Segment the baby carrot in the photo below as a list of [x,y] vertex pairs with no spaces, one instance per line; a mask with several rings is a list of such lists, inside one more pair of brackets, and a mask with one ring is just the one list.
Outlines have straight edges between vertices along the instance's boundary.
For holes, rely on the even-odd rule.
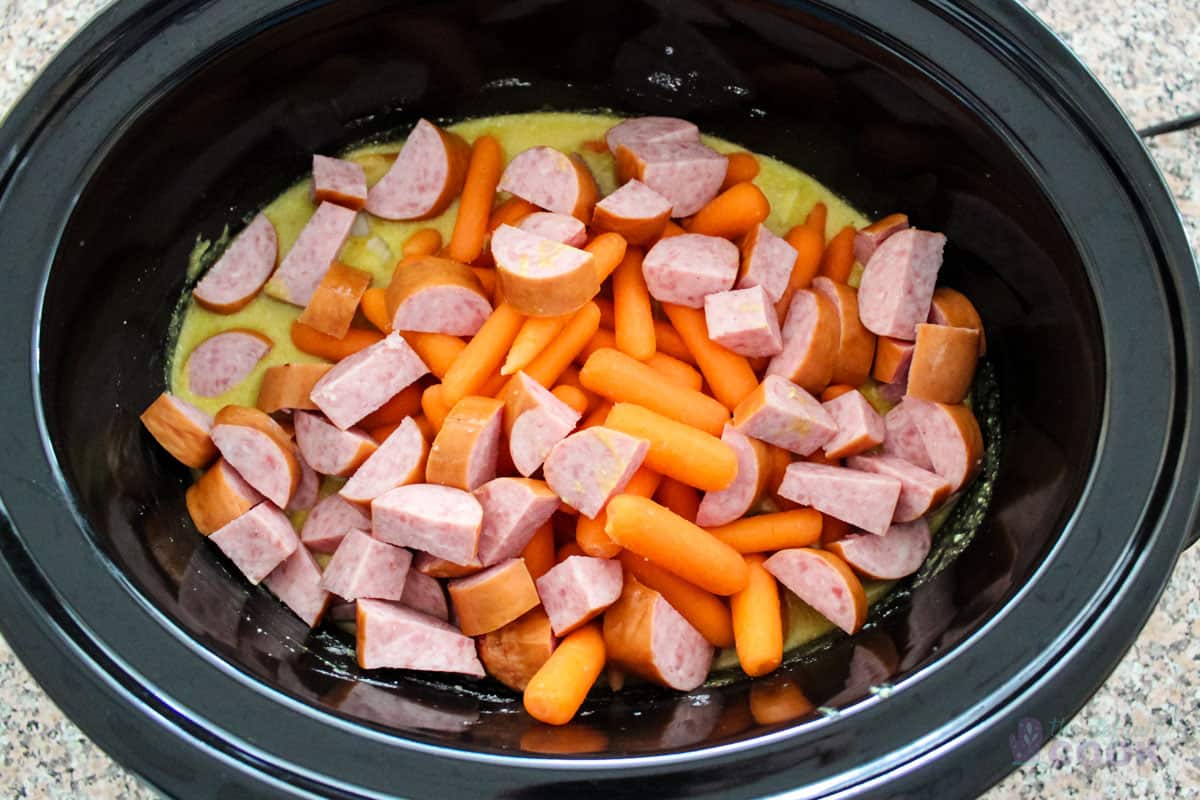
[[644,463],[650,468],[684,483],[706,491],[715,491],[728,487],[737,475],[737,459],[733,449],[715,436],[700,429],[631,403],[616,403],[606,419],[606,426],[649,441],[649,449]]
[[657,500],[674,513],[691,522],[695,523],[701,499],[698,491],[694,488],[672,478],[667,478],[661,484],[656,495]]
[[443,376],[444,398],[448,406],[452,406],[465,396],[476,393],[501,364],[526,318],[506,303],[501,303],[492,313]]
[[619,558],[624,569],[647,587],[656,591],[713,645],[717,647],[728,647],[734,644],[734,634],[729,609],[721,599],[640,556],[628,551],[622,551]]
[[462,339],[448,334],[424,332],[413,332],[401,334],[437,378],[443,377],[466,347],[466,343]]
[[601,284],[612,273],[624,258],[627,247],[626,240],[618,234],[611,232],[606,232],[598,235],[587,244],[584,249],[593,255],[597,274]]
[[846,226],[827,243],[820,263],[819,274],[836,282],[845,284],[849,279],[854,263],[854,243],[856,232],[854,226]]
[[735,152],[727,155],[728,165],[726,175],[721,187],[722,192],[737,184],[751,181],[760,173],[760,166],[756,157],[749,152]]
[[504,165],[504,154],[499,142],[493,137],[485,135],[480,137],[473,143],[453,232],[447,250],[449,258],[469,264],[477,258],[482,250],[494,198]]
[[482,396],[491,397],[497,396],[508,384],[509,379],[505,376],[501,375],[498,370],[490,376],[484,382],[478,393]]
[[844,384],[835,384],[827,387],[820,393],[820,399],[822,403],[827,402],[855,390],[855,387]]
[[551,522],[546,522],[536,530],[529,542],[521,553],[531,577],[535,581],[553,567],[555,562],[555,548],[553,526]]
[[825,246],[823,234],[806,224],[794,226],[786,235],[784,239],[798,251],[786,289],[775,305],[777,314],[783,321],[794,293],[810,285],[813,278],[817,276]]
[[615,333],[611,329],[599,328],[576,357],[576,362],[582,367],[591,356],[597,351],[603,349],[617,349]]
[[637,248],[628,248],[624,257],[613,274],[613,295],[616,347],[638,361],[647,361],[656,351],[656,346],[653,313],[650,297],[642,271],[643,252]]
[[763,192],[752,183],[744,182],[735,185],[724,191],[712,200],[692,218],[687,228],[690,233],[724,237],[729,239],[740,237],[765,220],[770,215],[770,204]]
[[[607,519],[606,512],[603,510],[593,519],[580,515],[576,524],[576,542],[583,552],[590,556],[602,558],[612,558],[621,552],[621,548],[610,539],[604,530]],[[661,475],[643,466],[638,469],[630,479],[625,488],[623,493],[645,497],[652,497],[663,479]]]
[[603,401],[585,417],[578,426],[578,430],[585,430],[592,427],[605,425],[607,418],[613,407],[613,404],[607,401]]
[[656,345],[659,352],[680,360],[690,365],[695,365],[697,361],[680,335],[670,322],[659,320],[655,320]]
[[661,374],[649,366],[617,350],[602,348],[589,356],[580,373],[580,380],[587,389],[614,402],[635,403],[677,421],[688,424],[718,437],[729,418],[729,411],[717,401],[701,392],[680,387],[671,391],[663,391]]
[[521,198],[514,196],[497,206],[491,213],[487,228],[489,233],[494,231],[503,224],[516,225],[521,219],[538,210],[536,206]]
[[631,495],[622,494],[612,498],[607,507],[606,533],[618,544],[701,588],[718,595],[732,595],[745,588],[749,579],[748,568],[741,555],[705,531],[651,500]]
[[592,622],[566,636],[549,658],[531,678],[524,692],[523,703],[528,713],[541,722],[554,725],[564,725],[573,718],[604,666],[606,655],[604,641],[598,623]]
[[746,588],[730,597],[734,635],[739,662],[744,672],[752,678],[770,673],[781,664],[783,649],[783,634],[779,592],[776,580],[762,565],[766,558],[760,554],[752,554],[745,557],[749,578]]
[[530,317],[525,320],[511,347],[500,371],[500,375],[510,375],[524,368],[552,341],[556,338],[572,315],[568,315],[553,317]]
[[810,508],[792,510],[743,518],[727,524],[708,529],[711,534],[742,554],[757,553],[814,545],[820,539],[823,526],[823,518],[820,512]]
[[702,310],[665,303],[661,306],[694,358],[716,399],[731,410],[758,386],[758,380],[746,358],[731,352],[708,338],[705,316]]
[[368,435],[378,443],[382,444],[393,433],[400,427],[400,423],[392,423],[374,427],[369,427],[365,428]]
[[411,235],[402,246],[401,251],[403,257],[417,257],[434,255],[442,248],[442,237],[440,232],[433,228],[422,228]]
[[687,363],[681,360],[660,352],[656,352],[644,362],[671,382],[696,391],[701,391],[703,384],[703,378],[699,372]]
[[668,220],[662,232],[656,241],[675,236],[681,235],[687,232],[685,229],[673,221]]
[[813,229],[821,235],[822,243],[824,243],[827,220],[827,206],[822,202],[818,202],[812,207],[803,224]]
[[579,390],[587,400],[589,412],[600,402],[600,398],[589,391],[584,387],[579,379],[579,370],[573,366],[568,366],[559,377],[556,388],[566,386],[573,387]]
[[386,289],[382,287],[374,287],[366,290],[360,300],[360,309],[367,320],[384,334],[391,333],[391,321],[388,317],[386,299]]
[[576,411],[581,414],[585,413],[589,404],[588,399],[583,390],[567,385],[560,385],[555,387],[552,391],[554,395]]
[[613,301],[601,297],[597,297],[592,300],[597,305],[601,312],[601,327],[610,330],[615,330],[615,310]]
[[587,554],[573,540],[559,547],[556,553],[556,563],[560,563],[570,557],[575,556],[584,556]]
[[472,266],[472,270],[479,280],[487,296],[496,299],[496,272],[494,268]]
[[420,431],[426,442],[431,442],[436,436],[437,432],[426,416],[423,413],[412,418]]
[[552,387],[599,328],[599,311],[595,304],[589,302],[571,316],[556,339],[544,348],[540,354],[524,368],[524,372],[531,378],[547,388]]
[[401,422],[407,417],[420,413],[422,389],[419,384],[412,384],[400,392],[378,409],[362,419],[356,426],[367,428],[372,428]]
[[814,706],[792,679],[779,675],[765,681],[753,681],[751,684],[749,704],[754,721],[760,725],[768,725],[792,720],[806,715],[814,711]]
[[291,332],[292,343],[301,351],[335,362],[354,354],[382,340],[384,335],[375,331],[351,328],[345,336],[339,339],[320,332],[297,321],[292,323]]
[[445,420],[449,413],[451,405],[445,402],[444,384],[434,384],[426,388],[421,397],[421,405],[423,413],[435,432],[440,432]]

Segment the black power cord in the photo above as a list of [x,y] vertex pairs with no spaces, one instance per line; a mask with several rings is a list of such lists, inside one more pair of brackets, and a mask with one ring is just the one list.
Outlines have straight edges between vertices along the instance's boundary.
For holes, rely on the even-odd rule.
[[1196,112],[1178,118],[1149,126],[1138,131],[1139,135],[1143,138],[1150,138],[1169,133],[1187,130],[1195,127],[1200,126],[1200,112]]

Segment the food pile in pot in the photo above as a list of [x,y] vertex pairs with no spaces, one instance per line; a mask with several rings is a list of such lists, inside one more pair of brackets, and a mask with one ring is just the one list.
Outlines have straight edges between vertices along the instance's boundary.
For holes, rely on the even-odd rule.
[[375,144],[337,158],[314,155],[311,177],[284,193],[231,238],[197,247],[194,268],[204,272],[181,307],[169,385],[141,417],[149,433],[175,458],[198,472],[186,501],[194,525],[254,584],[261,583],[311,627],[328,621],[354,630],[359,666],[490,676],[520,693],[531,716],[553,725],[570,721],[601,674],[616,688],[628,677],[687,692],[727,660],[754,678],[779,668],[788,645],[825,630],[789,631],[792,603],[814,610],[827,628],[858,631],[872,601],[922,566],[943,513],[980,470],[984,441],[967,397],[985,342],[981,318],[965,295],[937,284],[946,237],[912,227],[901,213],[870,223],[806,174],[709,136],[681,118],[535,114],[477,119],[444,128],[422,119],[403,143]]

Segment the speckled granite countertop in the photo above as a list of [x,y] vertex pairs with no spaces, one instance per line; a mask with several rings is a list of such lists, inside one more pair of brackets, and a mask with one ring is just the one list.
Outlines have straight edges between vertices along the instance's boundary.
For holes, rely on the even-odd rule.
[[[1154,798],[1196,796],[1200,790],[1200,679],[1195,672],[1200,656],[1200,548],[1183,555],[1158,607],[1138,640],[1109,679],[1079,715],[1054,735],[1051,744],[986,795],[989,800],[1054,797]],[[1079,54],[1139,127],[1200,110],[1200,3],[1195,0],[1032,0],[1027,4]],[[0,797],[149,798],[157,794],[108,758],[61,714],[0,639]],[[95,0],[0,0],[0,116],[4,113],[63,43],[106,3]],[[1193,243],[1200,242],[1200,130],[1157,137],[1149,145],[1177,198]]]

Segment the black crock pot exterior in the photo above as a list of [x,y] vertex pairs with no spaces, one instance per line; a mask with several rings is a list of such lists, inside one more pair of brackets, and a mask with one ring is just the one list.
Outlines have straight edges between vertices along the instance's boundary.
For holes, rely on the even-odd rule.
[[[984,789],[1014,767],[1007,739],[1022,718],[1063,719],[1074,713],[1107,675],[1141,629],[1195,523],[1198,462],[1194,361],[1200,296],[1192,257],[1173,205],[1153,164],[1121,113],[1065,48],[1021,8],[1004,2],[659,3],[681,19],[711,14],[753,47],[804,48],[807,35],[860,44],[894,73],[925,81],[1006,148],[1053,212],[1028,234],[1040,244],[975,268],[968,252],[948,276],[980,301],[1010,412],[996,522],[965,556],[975,576],[1002,560],[1010,582],[953,588],[964,624],[936,655],[909,665],[889,693],[868,696],[828,715],[646,754],[548,757],[373,724],[307,700],[283,678],[231,660],[164,606],[144,577],[152,559],[109,535],[155,507],[107,502],[112,485],[150,494],[178,518],[184,477],[138,439],[135,415],[162,386],[162,347],[190,238],[167,253],[104,250],[105,226],[140,225],[149,213],[171,217],[172,195],[156,193],[155,172],[204,168],[165,160],[116,169],[122,137],[146,137],[137,125],[190,76],[257,42],[281,46],[276,31],[393,8],[401,16],[438,5],[437,14],[494,26],[529,25],[528,40],[562,34],[544,9],[506,23],[502,4],[154,2],[117,2],[70,43],[10,115],[0,133],[0,252],[8,271],[0,321],[8,370],[0,408],[7,447],[0,482],[5,528],[0,538],[0,629],[45,689],[94,740],[157,787],[179,796],[563,796],[965,796]],[[916,206],[915,219],[963,226],[963,239],[978,238],[977,226],[961,215],[988,217],[986,207],[944,200],[953,183],[935,169],[931,185],[878,187],[901,161],[929,158],[928,148],[962,145],[877,126],[859,135],[859,153],[889,154],[871,165],[811,164],[782,151],[873,214]],[[276,154],[263,152],[263,174],[223,176],[233,198],[185,198],[206,208],[205,224],[234,223],[304,171],[292,152],[328,147],[333,123],[297,101],[273,106],[271,112],[307,120]],[[655,97],[654,86],[613,98],[610,87],[555,85],[539,101],[572,109],[603,103],[631,113],[667,107],[695,115],[702,126],[773,153],[772,142],[727,121],[748,106],[702,89],[694,96]],[[481,73],[463,78],[449,42],[427,29],[429,74],[398,69],[383,76],[396,85],[395,123],[412,122],[409,89],[463,80],[483,87],[510,68],[524,81],[522,58],[487,53]],[[731,64],[701,63],[704,81],[746,79],[769,107],[773,74],[746,76]],[[647,73],[657,39],[617,60],[614,81]],[[342,72],[344,115],[363,117],[375,95]],[[470,107],[477,113],[505,111],[515,96],[500,88]],[[1065,321],[1038,318],[1037,286],[1042,279]],[[142,279],[161,284],[160,308],[137,308]],[[125,198],[140,192],[150,212],[96,197],[96,185]],[[134,373],[120,368],[101,342],[118,335]],[[1049,481],[1066,510],[1054,518],[1037,495]],[[1061,234],[1076,252],[1042,263],[1052,240]],[[1041,442],[1056,474],[1021,459]],[[122,273],[121,262],[159,261],[161,273]],[[806,103],[822,103],[821,78],[808,74]],[[897,99],[919,120],[925,95]],[[1042,200],[1011,199],[1016,218]],[[448,693],[428,689],[431,705],[454,703]],[[109,275],[85,272],[89,261],[115,266]],[[462,112],[457,105],[422,107],[423,114]],[[340,144],[379,129],[375,118]],[[973,178],[1002,184],[1013,176],[984,174]],[[138,483],[163,470],[152,490]],[[212,184],[191,176],[202,196]],[[683,43],[691,33],[662,34]]]

